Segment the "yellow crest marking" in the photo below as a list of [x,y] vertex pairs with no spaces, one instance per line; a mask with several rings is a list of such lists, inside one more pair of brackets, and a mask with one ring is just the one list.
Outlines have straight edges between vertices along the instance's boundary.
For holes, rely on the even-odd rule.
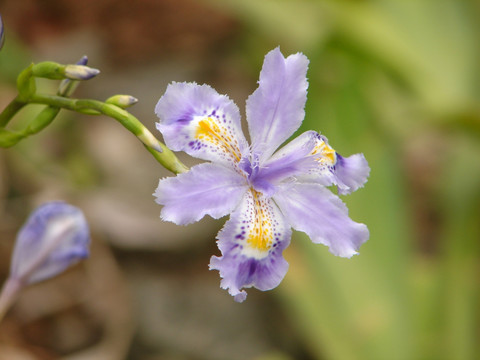
[[253,225],[250,227],[248,236],[247,241],[250,247],[260,251],[268,251],[272,244],[273,239],[272,224],[271,213],[270,215],[267,208],[267,204],[263,202],[259,199],[259,193],[251,188],[251,192],[253,196],[253,206],[254,212]]
[[323,140],[319,140],[316,145],[314,149],[312,150],[311,155],[321,155],[319,156],[314,159],[320,163],[332,166],[335,165],[336,161],[336,151],[331,147],[324,141]]
[[210,117],[203,119],[199,121],[195,137],[196,139],[205,140],[219,147],[224,149],[224,151],[230,154],[239,162],[241,158],[240,151],[237,141],[232,139],[225,128],[220,126]]

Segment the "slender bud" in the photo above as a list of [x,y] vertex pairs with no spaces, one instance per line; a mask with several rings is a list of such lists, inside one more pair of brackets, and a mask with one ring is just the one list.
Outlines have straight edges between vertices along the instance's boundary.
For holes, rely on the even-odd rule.
[[64,65],[54,62],[46,61],[33,65],[32,70],[33,76],[57,80],[65,79],[66,78],[74,80],[87,80],[99,74],[100,70],[81,65]]
[[83,66],[87,65],[88,61],[88,57],[85,55],[83,55],[76,63],[76,65],[85,65]]
[[1,16],[0,17],[0,50],[3,47],[5,38],[4,33],[4,29],[3,22]]
[[81,210],[63,202],[49,202],[36,209],[31,215],[23,227],[19,231],[13,254],[10,270],[10,278],[16,279],[23,284],[30,284],[50,278],[57,275],[65,270],[71,265],[88,256],[90,239],[88,225]]
[[161,153],[164,151],[161,147],[160,143],[155,137],[148,129],[144,127],[142,133],[138,135],[137,136],[142,143],[156,150],[157,152]]
[[[67,97],[71,95],[77,86],[78,84],[77,82],[67,78],[62,80],[57,91],[57,95]],[[77,61],[76,65],[86,65],[88,61],[88,57],[85,55],[78,61]]]
[[73,80],[88,80],[94,77],[100,73],[100,70],[86,66],[80,65],[67,65],[65,68],[65,77],[66,77]]
[[106,100],[105,103],[112,104],[117,106],[123,109],[127,108],[137,103],[138,101],[139,100],[134,97],[129,95],[114,95]]

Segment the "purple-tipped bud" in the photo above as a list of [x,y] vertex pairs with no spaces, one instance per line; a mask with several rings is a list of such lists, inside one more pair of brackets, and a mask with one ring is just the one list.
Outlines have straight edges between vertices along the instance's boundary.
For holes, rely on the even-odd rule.
[[89,248],[90,238],[88,225],[82,212],[77,208],[63,202],[49,202],[36,209],[18,233],[10,269],[10,278],[26,285],[47,279],[57,275],[73,264],[89,255]]
[[128,95],[114,95],[106,100],[105,103],[112,104],[117,106],[123,109],[127,108],[137,103],[138,99],[132,96]]
[[[68,96],[72,94],[76,87],[76,83],[70,79],[68,77],[67,79],[63,79],[60,83],[57,93],[57,95],[64,96]],[[88,62],[88,57],[84,54],[76,63],[76,65],[81,65],[85,66]]]
[[88,80],[94,77],[100,73],[100,70],[86,66],[80,65],[67,65],[65,68],[65,76],[70,79],[75,80]]
[[88,57],[85,55],[81,57],[76,63],[78,65],[83,65],[83,66],[87,65],[88,61]]
[[5,38],[4,33],[4,29],[3,22],[1,16],[0,17],[0,50],[3,46]]

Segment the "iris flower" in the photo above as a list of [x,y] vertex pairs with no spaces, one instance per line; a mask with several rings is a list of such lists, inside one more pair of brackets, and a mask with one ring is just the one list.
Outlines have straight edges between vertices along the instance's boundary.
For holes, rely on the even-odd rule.
[[300,126],[304,118],[308,84],[306,76],[308,60],[301,52],[284,58],[278,47],[266,55],[260,77],[258,88],[250,95],[246,103],[246,115],[251,141],[250,146],[242,132],[239,109],[227,96],[218,94],[211,86],[192,83],[171,83],[157,105],[155,111],[160,120],[156,126],[172,150],[185,152],[194,157],[209,161],[192,167],[190,171],[168,178],[161,179],[154,194],[158,203],[162,205],[161,219],[183,225],[195,222],[208,215],[216,219],[230,214],[230,218],[218,235],[217,242],[222,255],[211,257],[210,269],[218,270],[222,278],[221,287],[228,290],[237,302],[242,302],[247,297],[244,288],[254,287],[264,291],[275,288],[285,275],[289,265],[281,254],[290,242],[292,228],[306,233],[313,242],[327,245],[333,254],[350,258],[369,237],[367,226],[350,220],[345,204],[326,187],[335,184],[340,194],[347,194],[364,185],[370,170],[362,153],[343,158],[332,148],[325,137],[314,131],[306,131],[286,145],[278,149]]
[[42,205],[33,212],[18,234],[12,258],[10,277],[23,283],[28,284],[35,283],[56,276],[78,261],[88,257],[89,253],[90,236],[87,222],[81,210],[69,204],[59,201],[53,201]]
[[90,236],[87,222],[81,210],[71,205],[58,201],[42,204],[33,212],[18,233],[11,262],[9,277],[3,286],[0,296],[0,320],[1,320],[24,286],[42,281],[60,274],[70,266],[87,257],[89,253]]

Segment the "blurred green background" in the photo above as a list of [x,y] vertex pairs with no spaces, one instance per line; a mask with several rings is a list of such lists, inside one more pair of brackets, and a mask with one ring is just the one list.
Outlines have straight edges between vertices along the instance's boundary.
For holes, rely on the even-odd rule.
[[[218,274],[206,270],[210,255],[217,252],[213,239],[222,222],[207,221],[185,228],[161,223],[151,195],[160,176],[168,176],[133,137],[108,118],[94,118],[63,112],[50,128],[12,149],[0,150],[1,244],[0,253],[4,278],[16,230],[37,202],[61,197],[83,208],[92,225],[94,244],[92,259],[73,272],[33,289],[30,297],[23,299],[0,326],[0,344],[16,356],[26,350],[33,358],[110,359],[254,359],[258,360],[319,359],[480,359],[480,128],[479,79],[480,3],[476,1],[434,0],[278,1],[234,0],[105,1],[99,2],[1,0],[0,9],[6,28],[6,45],[0,53],[0,103],[3,107],[15,96],[14,78],[31,61],[75,62],[84,52],[90,56],[90,65],[102,69],[100,77],[81,85],[75,96],[104,99],[115,93],[129,93],[141,101],[130,111],[153,131],[155,118],[153,108],[170,81],[206,82],[234,99],[244,114],[244,100],[255,88],[264,55],[278,45],[285,55],[301,51],[310,58],[308,102],[302,130],[314,129],[327,136],[333,147],[344,156],[363,151],[372,169],[367,186],[344,198],[353,219],[368,225],[372,236],[351,260],[333,257],[324,246],[314,245],[297,232],[285,255],[291,267],[280,287],[266,294],[251,289],[246,303],[238,305],[219,286]],[[49,292],[55,283],[59,298],[68,294],[74,300],[45,311],[55,294]],[[36,110],[28,108],[16,120],[17,127],[27,121]],[[64,339],[64,331],[75,335],[77,339]],[[44,84],[46,92],[56,86]]]

